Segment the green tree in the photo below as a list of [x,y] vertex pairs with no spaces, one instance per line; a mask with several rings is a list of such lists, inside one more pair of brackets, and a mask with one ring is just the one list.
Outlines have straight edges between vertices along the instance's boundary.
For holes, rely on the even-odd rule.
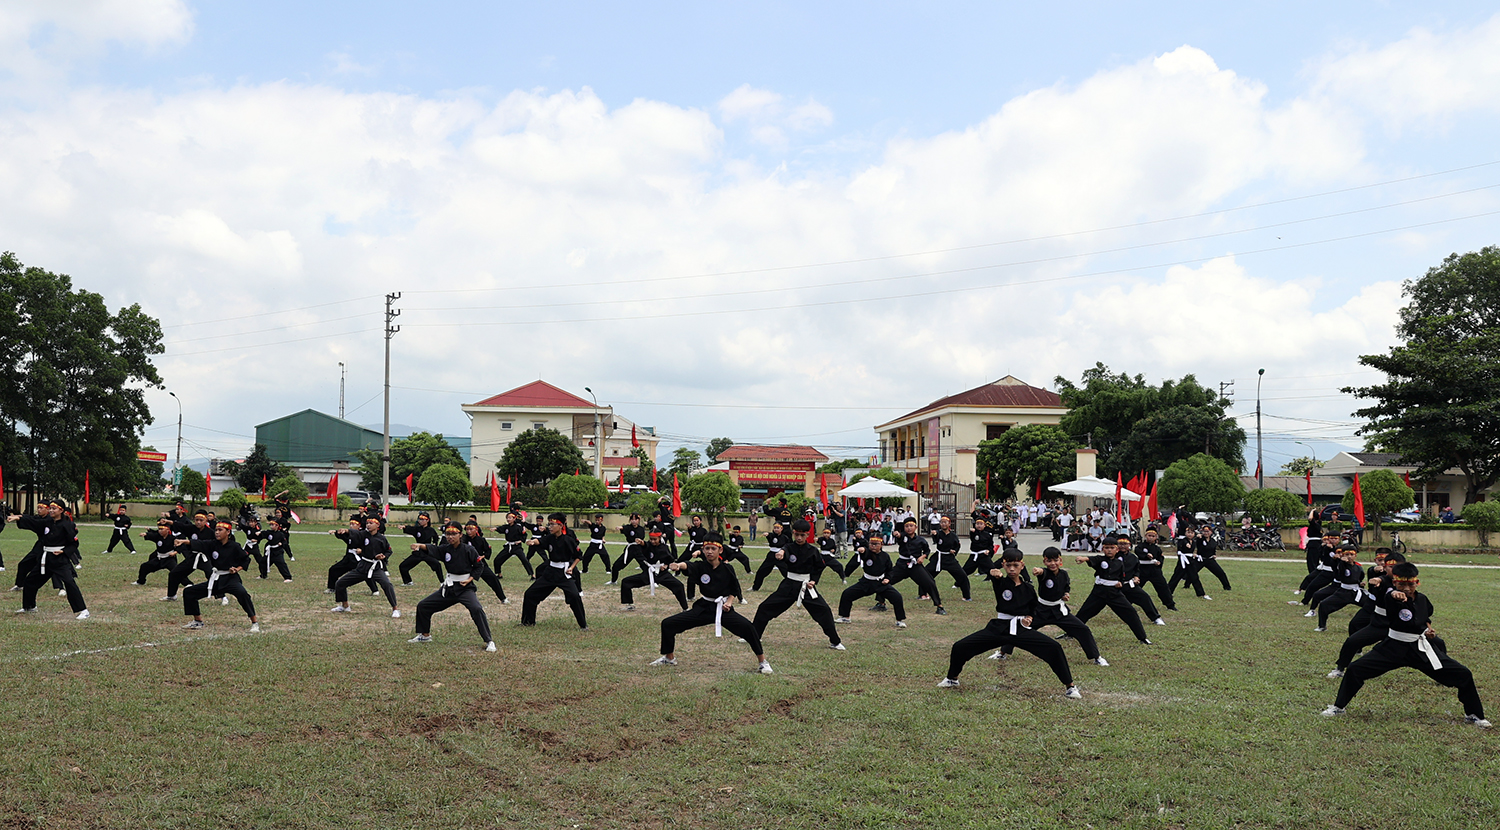
[[151,357],[162,352],[160,324],[134,304],[111,314],[99,294],[73,288],[70,277],[23,265],[12,253],[0,254],[0,461],[11,484],[73,496],[82,495],[85,470],[89,471],[91,490],[102,493],[129,491],[138,480],[137,452],[144,427],[152,421],[144,391],[163,386]]
[[190,507],[195,509],[197,500],[206,498],[207,492],[207,483],[204,475],[188,467],[184,467],[181,471],[178,489],[179,497],[188,497],[192,502]]
[[868,469],[869,465],[867,461],[860,459],[845,458],[847,459],[839,459],[817,467],[816,472],[820,474],[829,474],[840,473],[846,470],[855,469]]
[[658,502],[662,495],[661,493],[652,491],[635,491],[629,495],[626,501],[625,509],[631,513],[639,513],[645,520],[656,511]]
[[440,517],[449,505],[468,503],[472,498],[473,490],[469,480],[468,471],[462,466],[446,464],[437,464],[427,468],[416,482],[413,493],[419,501],[437,506]]
[[[813,499],[809,498],[800,490],[785,491],[774,496],[768,496],[765,503],[769,505],[778,504],[780,498],[786,497],[788,509],[792,512],[794,521],[803,516],[808,507],[816,508]],[[786,529],[790,532],[790,528]]]
[[1500,529],[1500,502],[1487,501],[1467,504],[1464,508],[1462,518],[1464,522],[1477,530],[1479,534],[1480,546],[1489,547],[1489,533]]
[[1273,520],[1280,522],[1293,520],[1301,517],[1307,512],[1301,499],[1287,491],[1273,488],[1248,490],[1244,498],[1244,508],[1256,521]]
[[524,431],[506,447],[496,466],[503,479],[514,475],[517,486],[541,486],[560,475],[591,470],[578,446],[560,431],[543,427]]
[[988,475],[990,497],[996,499],[1008,498],[1023,484],[1032,491],[1039,479],[1043,487],[1072,480],[1076,469],[1076,449],[1081,445],[1058,426],[1034,424],[1014,427],[1005,431],[999,438],[982,441],[977,448],[978,494],[984,493],[984,481]]
[[709,464],[716,463],[718,456],[725,450],[734,445],[733,441],[726,437],[718,437],[710,440],[704,454],[709,460]]
[[608,492],[603,482],[590,475],[563,474],[556,477],[549,483],[547,490],[548,505],[577,513],[586,509],[604,505],[608,498]]
[[1311,470],[1315,470],[1324,466],[1324,462],[1311,457],[1297,457],[1283,465],[1278,474],[1284,476],[1304,476]]
[[[466,467],[461,454],[446,442],[442,434],[433,434],[422,431],[400,439],[393,439],[391,445],[390,495],[405,493],[404,481],[408,474],[418,479],[429,467],[438,464]],[[359,463],[356,469],[360,476],[360,489],[379,493],[383,476],[381,453],[378,449],[362,448],[354,452]]]
[[1192,511],[1224,513],[1233,510],[1242,503],[1245,497],[1245,489],[1239,477],[1231,467],[1223,461],[1202,452],[1168,466],[1159,484],[1159,500],[1165,510],[1182,504]]
[[1060,376],[1054,379],[1063,403],[1071,409],[1061,420],[1061,428],[1076,439],[1088,439],[1090,446],[1100,451],[1099,468],[1101,477],[1112,478],[1118,472],[1130,477],[1141,469],[1161,469],[1192,454],[1204,452],[1234,465],[1242,457],[1246,439],[1244,430],[1224,417],[1229,401],[1199,383],[1191,373],[1176,381],[1166,379],[1158,386],[1149,385],[1142,376],[1114,372],[1100,362],[1084,373],[1078,385]]
[[[1381,516],[1411,507],[1414,503],[1414,492],[1393,470],[1379,469],[1360,476],[1361,493],[1364,505],[1366,521],[1373,525],[1375,538],[1379,540],[1381,533]],[[1343,496],[1342,505],[1346,515],[1354,516],[1354,496],[1352,485]]]
[[702,458],[697,451],[687,447],[680,447],[674,451],[671,464],[661,471],[669,478],[674,474],[678,475],[680,481],[686,481],[692,472],[703,467]]
[[238,488],[229,488],[219,495],[216,506],[226,512],[237,512],[248,503],[247,493]]
[[292,472],[285,472],[270,483],[268,490],[268,496],[273,497],[284,492],[289,501],[305,501],[309,495],[309,491],[305,484]]
[[625,469],[625,481],[628,486],[649,486],[652,482],[652,475],[655,467],[644,447],[635,447],[630,454],[638,459],[637,467]]
[[264,444],[256,443],[251,452],[244,461],[235,477],[237,484],[248,493],[260,493],[263,480],[268,483],[277,479],[289,471],[286,467],[270,458],[268,450]]
[[1401,463],[1419,467],[1412,475],[1430,480],[1456,467],[1465,477],[1466,502],[1478,501],[1479,495],[1500,480],[1500,356],[1500,247],[1491,246],[1462,255],[1452,254],[1418,280],[1405,282],[1403,294],[1410,300],[1401,311],[1396,333],[1404,342],[1384,354],[1360,356],[1360,363],[1385,373],[1385,382],[1366,387],[1346,387],[1342,390],[1373,403],[1353,413],[1370,421],[1358,433],[1381,436],[1380,444],[1400,456]]
[[685,508],[706,513],[709,519],[707,523],[710,528],[717,529],[722,528],[725,513],[739,509],[741,494],[739,486],[733,482],[728,474],[721,472],[706,472],[690,478],[682,488],[681,495]]

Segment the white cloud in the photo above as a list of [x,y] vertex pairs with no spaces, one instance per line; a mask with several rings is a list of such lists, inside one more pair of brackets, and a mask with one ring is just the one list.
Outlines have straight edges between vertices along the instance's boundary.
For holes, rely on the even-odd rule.
[[834,121],[832,110],[813,99],[788,108],[783,96],[778,93],[744,84],[719,101],[717,107],[726,125],[743,122],[749,127],[752,141],[779,150],[785,150],[789,143],[787,132],[808,132],[829,127]]

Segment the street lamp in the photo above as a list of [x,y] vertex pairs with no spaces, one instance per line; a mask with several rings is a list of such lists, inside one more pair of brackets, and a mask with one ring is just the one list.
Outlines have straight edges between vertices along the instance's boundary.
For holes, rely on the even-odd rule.
[[602,477],[602,443],[601,424],[599,408],[596,395],[589,387],[585,387],[585,391],[590,394],[594,404],[594,414],[595,418],[594,431],[594,440],[596,460],[595,469],[596,476]]
[[178,430],[173,480],[174,486],[178,483],[178,476],[180,469],[180,458],[182,438],[182,427],[183,419],[181,402],[174,392],[169,391],[169,395],[176,401],[179,408]]
[[1317,464],[1316,454],[1316,450],[1310,445],[1304,442],[1298,441],[1292,441],[1306,447],[1312,452],[1312,465],[1315,469]]
[[1257,459],[1257,489],[1264,489],[1262,432],[1261,425],[1261,400],[1260,396],[1261,380],[1265,373],[1265,368],[1258,369],[1256,400]]

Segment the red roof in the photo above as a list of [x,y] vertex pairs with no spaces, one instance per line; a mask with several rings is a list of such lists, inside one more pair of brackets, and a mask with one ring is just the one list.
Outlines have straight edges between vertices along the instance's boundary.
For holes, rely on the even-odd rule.
[[950,407],[1013,407],[1022,408],[1043,407],[1064,408],[1060,396],[1048,390],[1031,386],[1010,375],[1000,380],[937,400],[887,423],[903,421],[929,411]]
[[560,408],[573,408],[594,410],[594,404],[547,382],[538,380],[475,403],[470,406]]
[[755,460],[762,461],[805,461],[826,462],[830,458],[812,447],[799,445],[758,445],[736,444],[723,451],[717,458],[718,462]]

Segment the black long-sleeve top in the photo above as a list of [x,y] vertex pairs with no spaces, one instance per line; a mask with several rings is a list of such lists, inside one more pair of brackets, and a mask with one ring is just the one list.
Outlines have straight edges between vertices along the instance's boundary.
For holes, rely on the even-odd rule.
[[590,533],[590,541],[604,541],[606,536],[607,528],[602,522],[598,523],[589,523],[586,525],[589,529]]
[[1108,557],[1101,554],[1089,557],[1087,563],[1094,572],[1097,579],[1113,581],[1124,581],[1124,562],[1118,557]]
[[112,518],[113,522],[113,526],[116,531],[123,532],[127,531],[132,525],[132,520],[128,515],[117,513]]
[[476,571],[479,561],[479,555],[476,549],[465,541],[461,541],[455,546],[451,546],[445,541],[428,548],[427,552],[435,557],[443,566],[448,574],[455,577],[469,577]]
[[928,554],[930,550],[927,540],[919,535],[914,535],[910,537],[898,537],[898,556],[901,560],[915,561],[920,557]]
[[970,531],[969,536],[971,553],[990,553],[994,550],[993,532],[987,528],[983,529],[974,529]]
[[155,549],[152,555],[156,558],[168,558],[176,555],[175,542],[176,536],[169,530],[163,534],[158,528],[144,532],[143,538],[154,545]]
[[1393,591],[1384,591],[1379,599],[1379,604],[1387,610],[1385,620],[1391,630],[1411,634],[1423,634],[1429,624],[1433,611],[1433,606],[1426,596],[1418,592],[1409,592],[1405,601],[1396,600],[1392,595]]
[[784,550],[791,540],[790,536],[784,533],[770,532],[764,537],[768,547],[772,550]]
[[818,546],[821,551],[827,554],[836,554],[838,545],[837,540],[831,536],[823,536],[818,541]]
[[1139,567],[1160,567],[1164,562],[1162,550],[1159,545],[1143,541],[1137,544],[1132,551],[1138,561]]
[[858,559],[863,576],[874,579],[883,579],[888,578],[893,564],[888,554],[883,549],[878,553],[871,553],[867,550],[861,552]]
[[732,564],[722,559],[717,567],[711,567],[705,560],[698,560],[689,564],[685,574],[690,582],[697,585],[697,591],[701,601],[711,601],[723,597],[738,597],[743,593]]
[[492,548],[488,540],[482,533],[471,535],[467,533],[463,536],[463,540],[475,548],[481,559],[489,559],[492,555]]
[[[392,554],[392,550],[386,537],[378,533],[372,534],[364,530],[351,529],[338,531],[334,534],[345,541],[349,553],[364,563],[376,562],[378,568],[383,569],[387,567],[388,560]],[[386,555],[386,560],[376,560],[377,555]]]
[[508,545],[521,543],[525,541],[527,534],[527,528],[522,522],[519,521],[501,526],[498,530],[503,536],[504,541]]
[[816,547],[803,543],[799,544],[794,542],[785,548],[783,558],[780,563],[783,574],[797,573],[802,574],[808,574],[814,582],[819,580],[825,567],[824,558]]
[[956,556],[961,549],[960,540],[958,534],[951,530],[945,532],[940,530],[934,535],[934,543],[939,555],[945,555]]
[[1058,601],[1070,592],[1070,578],[1068,572],[1060,567],[1056,573],[1044,568],[1042,574],[1037,578],[1038,584],[1036,588],[1039,598],[1051,601]]
[[188,546],[196,553],[207,554],[207,560],[202,568],[206,571],[215,570],[225,571],[237,567],[243,570],[249,567],[251,560],[240,544],[232,538],[224,542],[220,542],[216,539],[194,541]]
[[633,545],[626,554],[637,562],[642,572],[646,571],[650,564],[664,566],[678,560],[672,554],[669,546],[660,542],[655,543],[645,542]]
[[440,539],[437,530],[430,524],[426,525],[416,524],[402,527],[402,533],[413,537],[415,542],[431,546],[439,544]]
[[647,530],[644,526],[628,524],[622,528],[622,534],[627,545],[642,541],[646,538]]
[[732,533],[728,538],[726,544],[727,549],[734,552],[740,552],[745,543],[743,535],[736,533]]
[[1345,584],[1359,584],[1363,577],[1363,570],[1359,564],[1344,561],[1340,559],[1335,562],[1333,566],[1334,581]]
[[1207,538],[1199,537],[1195,543],[1195,553],[1205,560],[1210,559],[1215,557],[1217,552],[1217,543],[1211,538]]
[[1037,603],[1037,594],[1032,585],[1023,581],[1016,583],[1007,576],[991,581],[996,597],[996,612],[1014,617],[1034,616]]
[[555,536],[549,533],[538,538],[537,550],[545,554],[548,562],[561,562],[572,563],[580,558],[578,539],[569,532]]
[[690,526],[687,531],[690,543],[700,545],[706,540],[709,529],[705,526],[700,525],[698,526]]

